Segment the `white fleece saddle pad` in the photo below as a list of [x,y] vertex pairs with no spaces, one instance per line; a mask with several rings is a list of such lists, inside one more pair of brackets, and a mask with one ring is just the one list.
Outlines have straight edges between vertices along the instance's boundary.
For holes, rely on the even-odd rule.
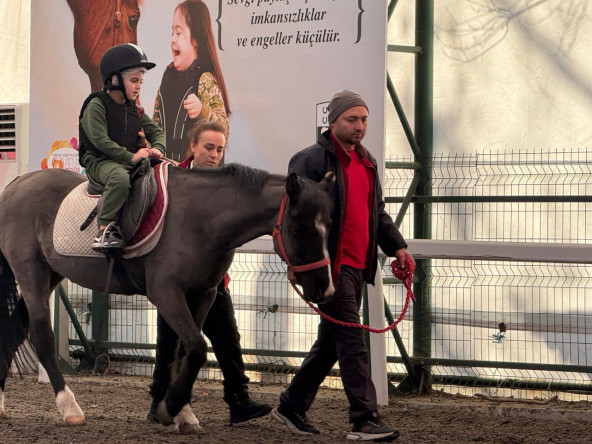
[[[91,222],[86,229],[81,231],[81,226],[96,206],[100,196],[87,195],[87,188],[89,182],[85,181],[73,189],[66,197],[61,204],[54,223],[53,241],[55,250],[60,254],[65,256],[104,257],[102,253],[92,250],[91,245],[98,229],[96,219]],[[155,202],[145,216],[136,234],[128,242],[123,255],[126,259],[143,256],[152,250],[157,244],[160,238],[168,205],[168,195],[166,185],[168,177],[168,163],[166,167],[159,167],[157,172],[158,194]]]

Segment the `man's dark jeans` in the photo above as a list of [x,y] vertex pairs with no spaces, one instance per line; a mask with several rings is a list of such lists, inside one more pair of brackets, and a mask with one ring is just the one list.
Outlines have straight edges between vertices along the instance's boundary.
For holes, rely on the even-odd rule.
[[[350,405],[349,415],[351,423],[365,419],[377,410],[376,391],[369,374],[368,355],[361,329],[341,326],[321,318],[318,330],[318,337],[289,386],[280,396],[280,403],[291,410],[301,413],[308,411],[317,393],[319,387],[336,362],[339,362],[342,382]],[[361,304],[363,284],[363,270],[342,265],[335,294],[330,301],[319,306],[323,312],[338,320],[359,323],[359,311]]]

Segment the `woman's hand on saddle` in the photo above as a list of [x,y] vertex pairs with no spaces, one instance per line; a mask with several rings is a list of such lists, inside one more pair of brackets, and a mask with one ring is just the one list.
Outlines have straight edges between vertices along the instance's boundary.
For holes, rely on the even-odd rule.
[[150,157],[151,152],[151,148],[140,148],[137,152],[133,154],[133,156],[131,160],[132,163],[136,163],[145,158]]
[[184,100],[183,105],[184,109],[188,112],[188,116],[193,119],[198,117],[201,112],[203,107],[201,102],[195,93],[193,93],[188,96],[186,100]]

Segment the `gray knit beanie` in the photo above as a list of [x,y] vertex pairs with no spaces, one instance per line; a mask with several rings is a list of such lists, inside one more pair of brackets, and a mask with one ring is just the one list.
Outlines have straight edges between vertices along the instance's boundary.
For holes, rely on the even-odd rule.
[[368,108],[365,102],[359,94],[344,89],[343,91],[336,93],[332,98],[328,106],[328,117],[329,123],[333,123],[343,112],[350,108],[357,106],[363,106]]

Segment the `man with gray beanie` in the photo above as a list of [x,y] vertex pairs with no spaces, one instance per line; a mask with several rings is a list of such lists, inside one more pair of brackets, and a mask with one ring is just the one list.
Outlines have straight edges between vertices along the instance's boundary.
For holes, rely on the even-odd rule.
[[[336,184],[333,188],[332,197],[334,204],[328,248],[332,263],[333,282],[337,285],[333,299],[319,307],[326,314],[341,321],[358,323],[364,282],[373,284],[377,267],[377,245],[389,256],[395,257],[404,268],[407,260],[414,261],[407,249],[407,244],[386,211],[375,159],[361,143],[366,131],[368,118],[368,106],[359,94],[345,90],[335,94],[329,103],[328,114],[330,129],[320,135],[317,143],[295,154],[289,162],[289,171],[316,181],[321,180],[328,171],[336,174]],[[272,412],[272,416],[295,433],[303,435],[321,433],[305,416],[321,384],[335,363],[339,362],[342,383],[349,403],[349,421],[354,425],[346,437],[351,440],[366,441],[393,441],[400,433],[386,425],[378,415],[376,391],[369,374],[368,355],[361,329],[341,326],[321,318],[318,330],[318,337],[289,386],[280,396],[280,404]]]

